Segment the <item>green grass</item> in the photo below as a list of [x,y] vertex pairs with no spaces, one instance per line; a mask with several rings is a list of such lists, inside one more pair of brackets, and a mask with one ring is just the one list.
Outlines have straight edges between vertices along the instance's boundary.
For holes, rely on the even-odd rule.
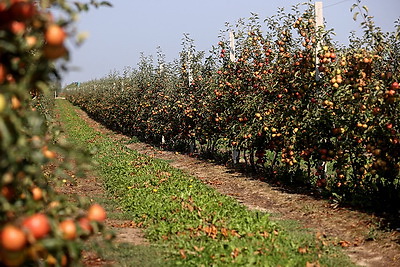
[[[352,266],[347,257],[344,256],[338,248],[327,246],[323,240],[316,239],[313,234],[286,223],[288,228],[279,223],[271,221],[268,214],[249,210],[230,197],[219,194],[196,179],[170,166],[168,162],[141,155],[91,128],[78,117],[73,106],[64,100],[58,100],[57,105],[66,131],[71,141],[77,145],[96,152],[93,156],[98,165],[98,172],[108,193],[115,198],[116,203],[124,212],[124,217],[143,224],[147,238],[154,244],[155,254],[168,260],[159,265],[208,266],[305,266],[307,262],[312,263],[318,262],[323,266]],[[129,248],[121,250],[121,257],[129,257]],[[114,253],[112,257],[119,257]]]

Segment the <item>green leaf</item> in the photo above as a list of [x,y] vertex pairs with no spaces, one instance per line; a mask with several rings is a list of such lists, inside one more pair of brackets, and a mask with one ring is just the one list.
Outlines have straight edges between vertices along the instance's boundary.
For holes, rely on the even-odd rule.
[[103,1],[99,4],[102,6],[114,7],[112,5],[112,4],[107,1]]
[[88,9],[89,9],[87,4],[85,4],[78,2],[74,2],[75,5],[79,11],[88,11]]
[[63,244],[62,240],[58,239],[50,238],[46,238],[48,239],[43,239],[41,240],[41,244],[46,248],[50,250],[55,250],[61,248]]
[[358,14],[359,16],[359,12],[356,12],[353,17],[353,20],[356,21],[357,19]]

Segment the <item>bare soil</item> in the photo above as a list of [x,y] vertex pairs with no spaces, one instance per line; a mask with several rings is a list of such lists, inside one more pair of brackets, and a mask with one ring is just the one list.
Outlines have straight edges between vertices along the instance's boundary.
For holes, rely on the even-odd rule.
[[[163,151],[144,143],[134,143],[128,145],[129,148],[152,157],[168,160],[173,167],[180,169],[196,177],[206,184],[223,194],[231,196],[250,209],[263,211],[271,214],[271,218],[275,220],[295,220],[304,228],[311,229],[318,235],[324,235],[336,245],[343,247],[345,252],[350,256],[354,263],[362,266],[379,267],[391,267],[400,266],[400,234],[398,229],[385,230],[380,227],[383,219],[377,216],[348,208],[333,207],[328,201],[309,195],[293,191],[286,190],[282,187],[273,185],[239,172],[227,167],[186,155],[168,151]],[[117,241],[122,242],[130,242],[134,244],[147,244],[139,228],[132,227],[129,222],[109,221],[106,223],[118,230]],[[92,176],[93,181],[77,181],[77,185],[70,189],[76,194],[86,196],[100,195],[104,193],[100,183]],[[127,140],[125,136],[112,132],[88,117],[84,112],[80,110],[79,115],[90,125],[97,130],[107,134],[116,140]],[[87,255],[87,265],[93,265],[93,256]],[[94,257],[94,261],[101,261],[101,259]]]

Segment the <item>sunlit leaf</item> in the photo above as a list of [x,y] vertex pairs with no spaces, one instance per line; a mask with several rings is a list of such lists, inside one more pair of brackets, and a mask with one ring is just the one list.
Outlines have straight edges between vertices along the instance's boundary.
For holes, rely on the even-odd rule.
[[353,20],[356,21],[357,19],[358,14],[359,16],[359,12],[356,12],[353,16]]

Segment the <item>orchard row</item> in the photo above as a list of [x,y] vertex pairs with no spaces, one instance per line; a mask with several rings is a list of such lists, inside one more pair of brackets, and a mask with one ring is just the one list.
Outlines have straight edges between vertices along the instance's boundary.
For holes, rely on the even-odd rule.
[[[155,65],[151,57],[143,57],[136,70],[125,69],[123,75],[111,74],[106,78],[85,83],[79,86],[72,84],[66,88],[68,99],[88,112],[91,116],[115,130],[159,144],[180,146],[209,152],[243,151],[250,166],[270,169],[270,175],[278,175],[281,170],[306,184],[313,184],[330,190],[340,196],[350,195],[394,200],[399,198],[400,143],[399,60],[399,42],[397,33],[382,33],[365,11],[362,16],[365,35],[361,37],[351,36],[347,47],[336,45],[331,38],[331,32],[315,26],[313,6],[302,10],[296,6],[290,14],[280,9],[277,14],[263,22],[255,15],[246,22],[242,20],[222,32],[220,41],[212,50],[208,57],[196,50],[191,39],[185,35],[180,59],[168,64],[160,52]],[[235,39],[235,50],[231,46],[231,41],[223,37],[232,31]]]

